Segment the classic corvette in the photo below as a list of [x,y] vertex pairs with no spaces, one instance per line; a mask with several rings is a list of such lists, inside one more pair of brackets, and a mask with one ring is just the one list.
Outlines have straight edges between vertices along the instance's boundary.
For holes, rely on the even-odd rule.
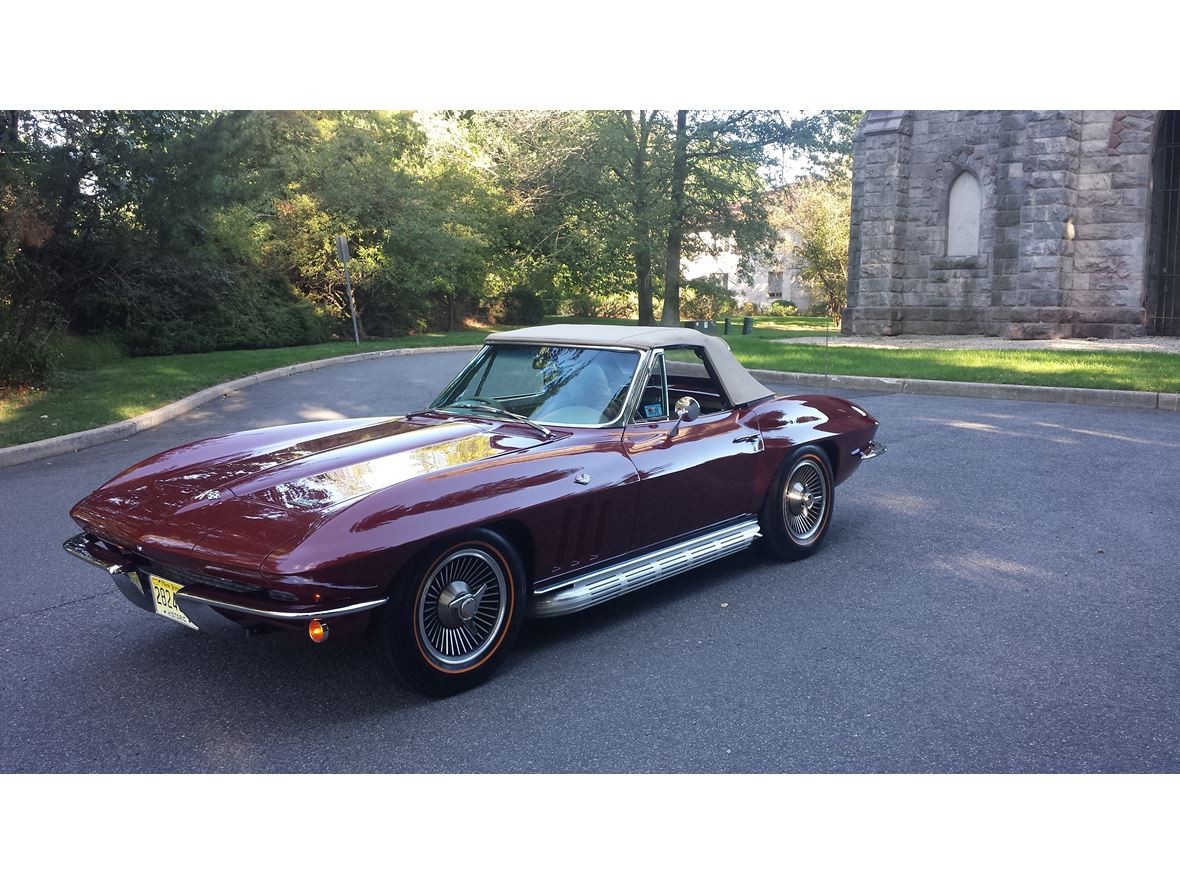
[[576,612],[759,543],[769,555],[788,560],[809,556],[822,545],[832,518],[835,486],[884,449],[874,439],[879,424],[865,410],[836,396],[777,396],[748,374],[722,340],[689,329],[555,324],[495,334],[428,407],[401,417],[322,421],[232,433],[174,448],[132,466],[78,503],[70,513],[83,531],[64,543],[69,552],[108,571],[131,603],[190,629],[255,633],[282,627],[299,629],[317,643],[333,635],[372,629],[389,671],[416,689],[437,695],[460,691],[486,679],[508,654],[526,616],[547,617]]

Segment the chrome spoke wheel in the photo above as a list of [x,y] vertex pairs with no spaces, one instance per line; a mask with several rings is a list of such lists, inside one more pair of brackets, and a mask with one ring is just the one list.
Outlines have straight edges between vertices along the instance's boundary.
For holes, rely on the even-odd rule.
[[796,543],[804,545],[811,543],[823,528],[829,499],[828,481],[822,466],[813,457],[799,459],[792,469],[784,486],[782,512],[785,529]]
[[445,667],[461,667],[478,659],[497,640],[508,609],[508,581],[502,566],[493,555],[477,547],[462,547],[445,556],[425,578],[416,609],[416,627],[424,652]]

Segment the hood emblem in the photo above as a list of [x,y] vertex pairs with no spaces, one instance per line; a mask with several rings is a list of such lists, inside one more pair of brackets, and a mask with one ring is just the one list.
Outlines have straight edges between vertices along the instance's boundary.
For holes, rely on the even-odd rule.
[[590,474],[584,472],[575,477],[575,482],[581,485],[585,485],[589,484],[592,478]]

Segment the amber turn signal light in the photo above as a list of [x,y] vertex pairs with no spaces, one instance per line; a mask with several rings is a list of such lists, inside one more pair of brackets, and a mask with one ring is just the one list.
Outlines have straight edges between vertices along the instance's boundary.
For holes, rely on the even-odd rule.
[[309,624],[308,630],[310,639],[316,643],[322,643],[328,637],[328,625],[318,619],[312,619]]

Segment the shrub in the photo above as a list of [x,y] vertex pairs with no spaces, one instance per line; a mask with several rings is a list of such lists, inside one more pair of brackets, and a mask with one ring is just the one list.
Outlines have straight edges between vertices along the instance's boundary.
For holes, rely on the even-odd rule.
[[777,300],[771,302],[764,307],[764,315],[775,317],[787,317],[800,315],[797,307],[793,302]]
[[35,303],[21,307],[0,295],[0,386],[36,384],[46,381],[60,362],[61,354],[56,344],[58,323],[56,313],[50,305]]
[[637,312],[637,298],[635,294],[620,293],[605,295],[580,292],[570,296],[566,308],[571,316],[587,318],[626,319],[634,317]]
[[517,287],[504,294],[503,322],[512,325],[522,325],[527,326],[536,325],[542,322],[546,314],[546,306],[542,297],[538,294],[522,287]]
[[[398,337],[427,331],[433,320],[430,301],[422,296],[407,291],[398,285],[391,274],[379,271],[367,281],[363,289],[355,292],[359,312],[363,318],[365,334],[377,337]],[[338,320],[338,331],[352,335],[351,319],[344,310]]]
[[680,313],[683,319],[711,320],[737,305],[727,289],[704,278],[689,281],[680,290]]
[[17,202],[8,188],[0,188],[0,386],[35,384],[46,381],[60,361],[60,352],[56,346],[57,333],[62,325],[61,312],[45,289],[57,283],[57,275],[52,272],[42,272],[24,256],[20,249],[21,242],[29,239],[24,227],[30,223],[28,214],[22,216]]
[[77,328],[118,332],[130,356],[156,355],[299,345],[324,341],[329,329],[310,303],[298,296],[288,282],[277,277],[251,272],[236,273],[216,267],[196,267],[161,264],[138,266],[112,280],[105,280],[79,297],[74,306],[74,323]]
[[698,278],[689,281],[687,285],[681,289],[681,316],[687,319],[714,320],[737,308],[737,301],[729,290],[705,278]]

